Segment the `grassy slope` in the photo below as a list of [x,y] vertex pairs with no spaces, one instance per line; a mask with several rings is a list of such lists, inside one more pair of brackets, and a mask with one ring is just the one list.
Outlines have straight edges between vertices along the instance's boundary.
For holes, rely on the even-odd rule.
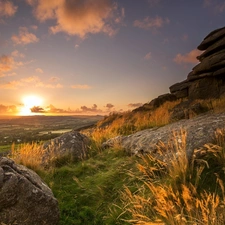
[[[213,218],[209,215],[217,217],[218,206],[214,200],[218,200],[219,204],[224,204],[224,195],[223,184],[225,180],[223,171],[225,159],[224,147],[225,143],[224,138],[220,143],[221,147],[209,148],[209,152],[204,159],[211,163],[202,160],[200,164],[193,164],[196,168],[190,172],[190,166],[183,164],[188,161],[182,161],[177,164],[176,159],[174,162],[175,167],[164,168],[163,163],[159,162],[154,159],[149,160],[128,156],[121,150],[115,148],[102,151],[98,147],[107,138],[121,134],[133,133],[137,130],[155,125],[162,125],[167,122],[159,119],[167,119],[169,115],[167,110],[174,106],[166,104],[150,115],[150,113],[146,112],[142,115],[137,114],[133,115],[127,114],[120,116],[115,120],[114,115],[112,124],[104,129],[99,129],[92,133],[92,138],[95,143],[94,149],[95,153],[90,159],[76,163],[68,163],[63,166],[51,169],[50,171],[39,170],[38,173],[52,189],[59,202],[61,213],[60,225],[75,225],[82,224],[86,225],[103,224],[174,224],[178,225],[183,224],[211,224],[220,225],[225,224],[225,219],[214,223],[209,223],[202,216]],[[206,203],[212,205],[212,211],[202,208]],[[188,193],[196,193],[189,198],[185,195],[185,191]],[[195,223],[195,216],[200,222],[202,219],[202,223]],[[166,212],[171,207],[177,210]],[[197,205],[188,204],[190,200]],[[127,121],[132,122],[126,127]],[[186,223],[184,219],[189,220],[190,223]],[[192,215],[192,211],[199,212]],[[217,107],[221,108],[220,102]],[[171,204],[160,204],[168,202]],[[149,124],[150,116],[152,119]],[[160,211],[161,207],[165,210]],[[208,210],[211,214],[207,215]],[[188,202],[185,207],[185,201]],[[137,168],[137,160],[139,164]],[[188,207],[191,207],[190,212]]]
[[[56,198],[58,199],[61,213],[60,225],[74,225],[83,224],[87,225],[116,224],[126,224],[125,222],[121,221],[120,214],[125,212],[124,211],[119,193],[123,191],[125,185],[131,188],[131,190],[136,190],[138,181],[136,178],[129,176],[130,172],[138,173],[136,163],[137,158],[127,156],[122,150],[109,149],[85,161],[74,164],[69,164],[59,168],[54,168],[51,172],[39,171],[39,175],[45,180],[52,189]],[[121,218],[131,218],[131,215],[124,213]]]

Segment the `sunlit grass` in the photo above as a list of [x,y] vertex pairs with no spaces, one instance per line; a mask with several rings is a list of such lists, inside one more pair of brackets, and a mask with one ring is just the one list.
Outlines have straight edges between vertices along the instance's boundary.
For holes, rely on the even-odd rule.
[[[60,159],[54,151],[48,156],[49,164],[48,168],[42,166],[43,155],[46,153],[42,146],[35,143],[13,146],[11,156],[16,162],[21,163],[37,171],[40,175],[50,186],[59,202],[61,216],[60,225],[90,225],[131,224],[148,225],[152,224],[171,225],[225,225],[225,201],[224,192],[225,170],[225,130],[217,130],[214,143],[209,143],[193,152],[192,157],[187,156],[186,147],[186,131],[182,130],[172,134],[171,142],[158,144],[158,152],[154,155],[145,155],[141,157],[128,156],[119,145],[107,150],[102,149],[101,144],[108,139],[121,135],[128,135],[140,130],[157,126],[162,126],[170,122],[170,110],[180,102],[166,102],[154,111],[136,112],[137,113],[128,112],[120,114],[112,114],[103,121],[99,122],[98,126],[90,135],[92,141],[89,158],[75,163],[70,157]],[[207,105],[208,109],[214,112],[224,112],[225,100],[218,100],[198,101]]]
[[[132,215],[132,220],[125,220],[131,224],[147,224],[184,225],[188,224],[199,225],[220,225],[225,224],[225,209],[224,186],[225,177],[224,174],[224,142],[221,142],[221,136],[215,145],[206,145],[202,148],[195,151],[191,160],[187,160],[185,146],[185,133],[182,133],[181,141],[177,142],[177,138],[174,138],[174,144],[172,148],[166,149],[172,151],[169,159],[165,162],[151,156],[143,156],[143,161],[137,166],[143,175],[137,178],[141,179],[143,184],[139,191],[133,192],[128,188],[121,194],[127,209]],[[221,135],[220,131],[217,131],[217,135]],[[216,170],[214,165],[217,165]]]

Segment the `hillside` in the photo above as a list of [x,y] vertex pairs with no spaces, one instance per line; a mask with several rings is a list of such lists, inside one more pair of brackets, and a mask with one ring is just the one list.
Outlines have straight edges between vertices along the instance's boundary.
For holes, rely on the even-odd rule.
[[[41,145],[35,143],[22,145],[18,147],[13,146],[9,155],[16,163],[7,158],[0,157],[0,222],[7,224],[19,223],[27,225],[32,224],[24,221],[40,221],[55,225],[58,219],[60,225],[79,225],[142,224],[181,225],[196,224],[225,225],[225,194],[224,190],[225,176],[225,84],[223,74],[225,62],[223,46],[225,42],[225,28],[221,28],[210,33],[197,48],[204,51],[198,58],[200,63],[194,67],[185,81],[172,85],[168,94],[164,94],[136,109],[131,112],[119,113],[113,113],[97,123],[95,127],[79,131],[71,131]],[[18,213],[18,208],[26,207],[26,201],[30,202],[30,198],[42,213],[38,214],[35,208],[27,214],[27,220]],[[47,213],[51,206],[55,212],[54,217]],[[32,170],[37,172],[46,184],[39,179]],[[30,170],[16,164],[22,164],[32,169]],[[23,187],[32,187],[28,189],[23,192]],[[47,188],[46,183],[51,189]]]

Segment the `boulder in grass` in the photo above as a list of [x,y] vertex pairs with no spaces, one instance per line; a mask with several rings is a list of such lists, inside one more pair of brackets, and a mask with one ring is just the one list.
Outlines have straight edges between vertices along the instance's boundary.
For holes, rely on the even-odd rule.
[[70,160],[75,161],[83,160],[83,159],[87,158],[90,143],[90,139],[85,135],[80,133],[77,131],[72,131],[62,134],[62,135],[47,142],[43,144],[44,152],[45,152],[43,156],[43,164],[44,166],[48,165],[49,162],[55,159],[70,158]]
[[0,157],[0,224],[5,224],[9,225],[13,224],[24,225],[57,225],[59,221],[59,212],[58,203],[51,190],[41,179],[35,172],[21,165],[16,164],[14,161],[5,157]]

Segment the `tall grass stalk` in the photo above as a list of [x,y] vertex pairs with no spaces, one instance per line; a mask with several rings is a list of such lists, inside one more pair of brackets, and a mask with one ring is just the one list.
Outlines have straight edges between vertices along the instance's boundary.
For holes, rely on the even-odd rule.
[[[166,152],[167,161],[161,161],[158,156],[144,156],[142,163],[138,164],[138,168],[143,174],[142,178],[143,185],[139,190],[134,193],[127,187],[122,194],[122,198],[128,212],[132,214],[132,219],[126,221],[132,224],[142,224],[146,225],[153,224],[176,225],[225,225],[224,177],[218,172],[223,171],[224,165],[224,142],[221,142],[221,136],[218,140],[217,144],[221,143],[223,147],[216,145],[207,145],[202,148],[195,151],[191,160],[187,158],[185,146],[186,144],[186,134],[183,130],[179,133],[173,133],[173,141],[166,144],[161,144],[160,148],[161,152]],[[204,182],[201,180],[207,173],[207,179],[216,181],[211,186],[211,191],[205,188]],[[219,168],[215,171],[213,167],[217,162]],[[200,154],[201,150],[205,154]],[[213,173],[209,172],[213,169]]]

